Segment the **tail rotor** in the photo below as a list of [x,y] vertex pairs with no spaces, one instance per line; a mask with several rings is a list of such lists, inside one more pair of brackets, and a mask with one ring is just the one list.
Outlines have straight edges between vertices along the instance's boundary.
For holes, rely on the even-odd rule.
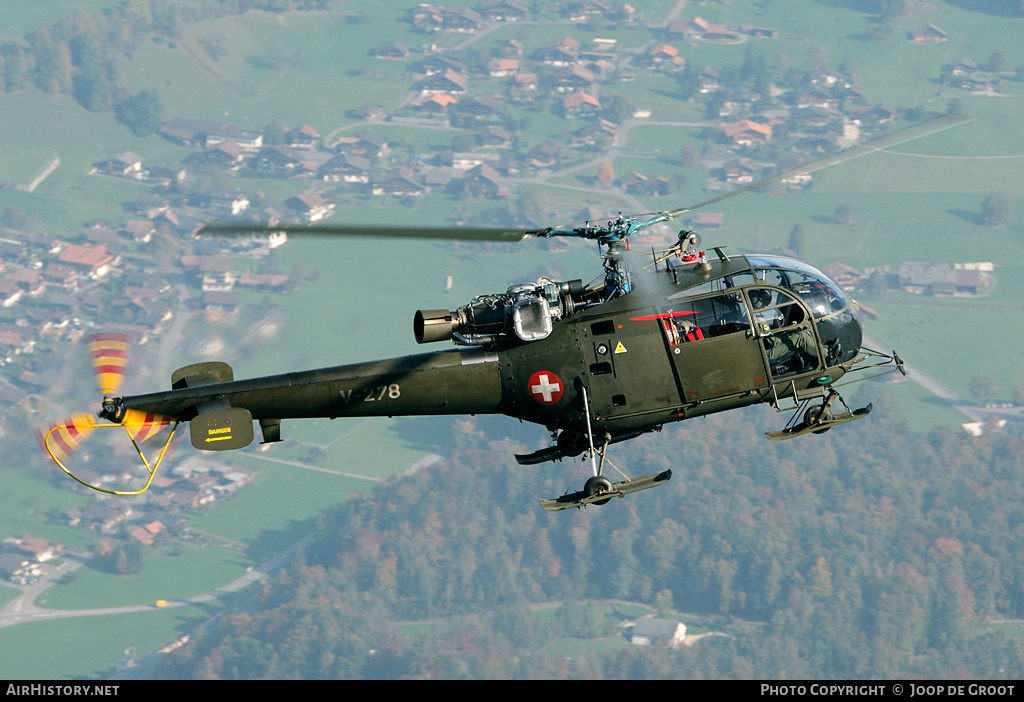
[[[56,424],[35,430],[36,439],[46,454],[69,476],[86,487],[108,494],[123,495],[138,495],[147,490],[163,460],[169,455],[178,422],[167,417],[131,409],[126,409],[119,413],[112,423],[100,423],[95,416],[84,412],[74,413]],[[112,490],[99,487],[76,475],[68,467],[68,462],[95,430],[122,427],[131,441],[148,473],[148,477],[142,489],[131,491]],[[124,380],[131,347],[131,338],[124,334],[107,332],[93,334],[87,337],[88,348],[97,384],[105,404],[117,392]],[[152,466],[138,444],[152,438],[169,425],[171,429]]]

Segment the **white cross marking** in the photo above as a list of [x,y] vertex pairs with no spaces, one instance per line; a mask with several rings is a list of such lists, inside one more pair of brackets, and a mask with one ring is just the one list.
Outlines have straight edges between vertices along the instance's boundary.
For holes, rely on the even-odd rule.
[[538,378],[540,384],[531,386],[531,393],[538,395],[542,395],[544,404],[553,402],[553,393],[561,391],[561,387],[559,383],[550,383],[549,378],[547,374],[541,374]]

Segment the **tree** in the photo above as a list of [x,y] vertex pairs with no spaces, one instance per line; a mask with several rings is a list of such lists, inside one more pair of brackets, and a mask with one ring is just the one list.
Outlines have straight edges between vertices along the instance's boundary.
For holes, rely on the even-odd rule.
[[997,72],[1005,70],[1006,66],[1006,59],[1004,53],[1000,50],[996,49],[991,54],[988,60],[987,67],[989,71]]
[[614,181],[615,176],[612,164],[606,161],[600,164],[597,172],[598,181],[603,185],[609,185]]
[[983,204],[982,213],[984,220],[986,226],[1007,226],[1012,222],[1014,206],[1012,197],[1009,192],[1002,191],[991,193],[988,195]]
[[987,404],[993,400],[998,392],[998,386],[994,378],[986,374],[976,374],[970,380],[970,392],[975,397],[983,404]]
[[164,119],[162,102],[156,90],[148,89],[124,98],[115,103],[114,108],[115,118],[138,136],[146,136],[156,131],[163,123]]
[[802,227],[799,223],[794,225],[789,234],[789,248],[798,256],[802,256],[802,252],[804,245],[805,237]]

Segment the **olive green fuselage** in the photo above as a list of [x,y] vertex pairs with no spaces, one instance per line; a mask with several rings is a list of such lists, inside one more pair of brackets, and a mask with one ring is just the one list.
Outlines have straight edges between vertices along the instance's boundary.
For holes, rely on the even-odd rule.
[[[644,287],[610,301],[581,309],[555,322],[548,337],[528,342],[509,337],[491,349],[465,347],[404,357],[252,379],[207,384],[118,399],[124,408],[144,410],[187,422],[205,411],[227,407],[244,408],[265,425],[296,418],[500,413],[555,429],[621,435],[649,430],[669,422],[816,391],[843,376],[845,367],[812,350],[822,342],[808,306],[791,294],[783,311],[802,310],[783,330],[788,335],[802,334],[809,340],[810,360],[783,377],[771,357],[774,331],[760,331],[756,299],[759,289],[782,298],[783,290],[755,277],[745,256],[644,276]],[[704,314],[706,330],[684,325]],[[855,326],[854,344],[859,348],[860,333],[854,310],[851,324]],[[741,280],[743,285],[717,285],[721,281]]]

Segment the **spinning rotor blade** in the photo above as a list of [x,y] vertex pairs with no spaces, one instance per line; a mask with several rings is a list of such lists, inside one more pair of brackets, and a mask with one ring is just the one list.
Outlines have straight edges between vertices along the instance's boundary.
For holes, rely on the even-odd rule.
[[[118,423],[99,422],[93,415],[84,412],[76,413],[53,425],[35,430],[34,434],[43,451],[66,473],[80,483],[97,491],[120,495],[136,495],[147,489],[158,466],[170,453],[174,433],[173,428],[164,444],[155,463],[152,467],[137,444],[153,437],[162,429],[176,422],[166,417],[136,410],[126,410]],[[138,452],[143,464],[149,472],[149,479],[140,491],[114,491],[95,486],[75,475],[67,466],[67,462],[82,446],[86,440],[97,428],[123,428]],[[87,337],[89,352],[99,389],[105,399],[117,391],[123,381],[132,339],[125,334],[111,333],[97,333]]]
[[88,346],[98,386],[104,397],[110,396],[118,390],[123,381],[132,339],[126,335],[117,333],[96,333],[87,337]]
[[362,224],[340,225],[291,225],[273,226],[249,225],[233,223],[214,222],[203,227],[198,234],[205,235],[237,235],[266,234],[284,232],[290,235],[313,236],[358,236],[482,241],[515,243],[531,237],[543,234],[543,230],[524,230],[504,229],[496,227],[429,227]]
[[87,413],[76,413],[67,417],[59,423],[47,428],[38,428],[34,431],[35,437],[42,450],[53,458],[59,465],[68,459],[80,448],[91,433],[96,429],[98,425],[94,417]]
[[774,184],[800,174],[809,174],[885,149],[972,121],[972,117],[961,115],[947,114],[881,137],[872,141],[849,148],[805,165],[792,168],[756,182],[741,187],[689,207],[671,211],[666,213],[670,219],[717,202]]

